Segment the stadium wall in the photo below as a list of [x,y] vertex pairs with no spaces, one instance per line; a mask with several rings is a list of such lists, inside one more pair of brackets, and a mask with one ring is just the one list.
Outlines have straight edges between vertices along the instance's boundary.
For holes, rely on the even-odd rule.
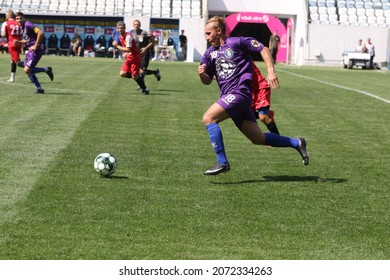
[[346,51],[354,51],[357,44],[358,39],[362,39],[364,43],[367,38],[371,38],[374,45],[375,45],[376,55],[374,59],[374,62],[381,66],[389,65],[390,57],[390,28],[386,27],[351,26],[334,25],[326,24],[317,24],[311,23],[308,28],[308,46],[306,55],[305,64],[312,65],[330,65],[334,66],[338,65],[342,66],[342,53]]

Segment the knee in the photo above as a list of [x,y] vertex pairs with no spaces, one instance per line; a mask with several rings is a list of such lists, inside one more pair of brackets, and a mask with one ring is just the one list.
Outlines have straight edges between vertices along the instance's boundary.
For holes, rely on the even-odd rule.
[[203,114],[203,116],[202,120],[205,126],[211,124],[211,123],[215,122],[215,120],[213,116],[208,112],[207,112]]

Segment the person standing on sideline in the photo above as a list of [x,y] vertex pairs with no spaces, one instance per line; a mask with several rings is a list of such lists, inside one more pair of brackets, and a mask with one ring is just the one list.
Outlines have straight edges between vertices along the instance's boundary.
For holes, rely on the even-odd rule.
[[368,51],[367,50],[364,45],[362,39],[358,39],[358,44],[356,46],[355,51],[360,53],[364,53]]
[[8,46],[9,53],[11,57],[11,74],[10,79],[6,82],[15,82],[15,76],[17,67],[20,61],[20,56],[22,45],[17,43],[15,46],[15,41],[21,41],[22,28],[20,24],[15,20],[15,13],[10,9],[6,11],[6,21],[2,25],[1,36],[7,38]]
[[133,78],[142,90],[142,94],[146,95],[149,94],[149,89],[145,85],[144,79],[140,75],[141,55],[139,51],[135,40],[130,33],[126,32],[126,27],[124,21],[119,21],[116,26],[119,34],[119,39],[120,43],[114,40],[112,44],[122,52],[124,58],[124,62],[121,68],[120,72],[120,76],[126,78]]
[[198,70],[198,74],[202,83],[206,85],[210,85],[215,75],[220,91],[220,98],[213,104],[209,108],[203,115],[203,122],[206,128],[212,146],[217,157],[216,163],[210,168],[204,172],[204,175],[214,175],[231,170],[226,156],[222,134],[219,123],[229,118],[231,118],[239,130],[255,145],[265,145],[275,147],[290,147],[294,148],[298,151],[302,158],[304,165],[309,165],[309,155],[306,149],[306,142],[305,138],[292,138],[272,133],[263,133],[257,123],[254,115],[251,109],[252,97],[252,90],[251,85],[253,66],[251,55],[253,53],[260,53],[267,67],[267,80],[271,88],[279,88],[279,83],[278,78],[274,68],[273,62],[268,48],[263,45],[255,39],[250,37],[233,37],[227,38],[225,34],[226,30],[224,19],[218,16],[215,16],[206,21],[205,32],[206,38],[211,46],[207,49],[202,58]]
[[253,66],[252,81],[252,103],[251,108],[255,115],[255,117],[265,124],[269,131],[273,133],[280,134],[274,120],[274,111],[270,110],[271,93],[271,89],[269,84],[265,77],[261,73],[257,66],[252,62]]
[[374,65],[373,61],[375,56],[375,47],[371,40],[371,38],[368,38],[366,42],[365,43],[365,47],[370,56],[370,69],[374,69]]
[[149,62],[151,58],[151,49],[154,49],[155,40],[154,36],[141,28],[141,22],[138,20],[133,20],[133,28],[130,33],[136,41],[137,45],[142,57],[140,75],[142,79],[147,75],[153,74],[157,78],[157,82],[161,80],[161,75],[159,69],[153,70],[148,69]]
[[179,36],[180,46],[181,47],[184,58],[185,61],[187,58],[187,38],[184,34],[185,31],[183,30],[181,30],[181,35]]
[[273,59],[273,62],[276,63],[276,58],[280,42],[280,37],[278,36],[278,32],[276,29],[270,37],[269,44],[269,48],[271,52],[271,55]]
[[25,59],[24,64],[24,71],[37,88],[36,93],[40,94],[44,94],[45,92],[37,78],[35,74],[37,73],[44,72],[48,75],[52,82],[54,78],[52,67],[41,68],[36,67],[41,58],[44,53],[44,46],[42,40],[44,35],[43,31],[31,22],[26,20],[25,15],[21,12],[16,12],[16,20],[22,27],[23,31],[23,35],[22,40],[16,41],[14,43],[21,44],[26,44],[28,49]]

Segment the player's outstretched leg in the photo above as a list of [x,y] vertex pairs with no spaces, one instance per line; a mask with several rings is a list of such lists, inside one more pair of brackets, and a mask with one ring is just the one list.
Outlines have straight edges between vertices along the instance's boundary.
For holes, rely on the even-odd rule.
[[301,156],[303,161],[304,165],[308,165],[309,163],[309,154],[306,149],[307,143],[305,139],[306,138],[294,138],[280,135],[273,133],[264,133],[265,139],[265,145],[271,146],[274,147],[291,147],[297,150]]
[[47,71],[46,72],[49,77],[51,80],[52,82],[54,80],[54,76],[53,72],[52,67],[47,67]]
[[306,148],[307,143],[305,138],[298,138],[300,142],[300,144],[298,148],[295,149],[298,151],[302,158],[304,165],[308,165],[309,163],[309,155]]
[[156,69],[154,74],[158,82],[159,81],[161,80],[161,76],[160,71],[159,69]]

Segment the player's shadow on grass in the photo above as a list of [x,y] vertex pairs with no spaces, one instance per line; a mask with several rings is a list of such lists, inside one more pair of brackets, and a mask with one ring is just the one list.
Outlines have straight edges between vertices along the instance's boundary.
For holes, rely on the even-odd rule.
[[254,180],[246,180],[235,182],[210,182],[213,184],[223,184],[227,185],[232,184],[248,184],[252,183],[273,182],[304,182],[325,183],[342,183],[347,181],[346,179],[336,178],[327,178],[319,176],[296,176],[282,175],[280,176],[263,176],[264,179]]
[[182,90],[168,89],[155,89],[154,91],[152,87],[151,90],[150,94],[153,95],[158,95],[165,96],[172,95],[172,93],[177,92],[183,92]]
[[105,179],[120,180],[124,179],[126,180],[130,178],[127,176],[122,176],[112,175],[108,177],[102,177]]

